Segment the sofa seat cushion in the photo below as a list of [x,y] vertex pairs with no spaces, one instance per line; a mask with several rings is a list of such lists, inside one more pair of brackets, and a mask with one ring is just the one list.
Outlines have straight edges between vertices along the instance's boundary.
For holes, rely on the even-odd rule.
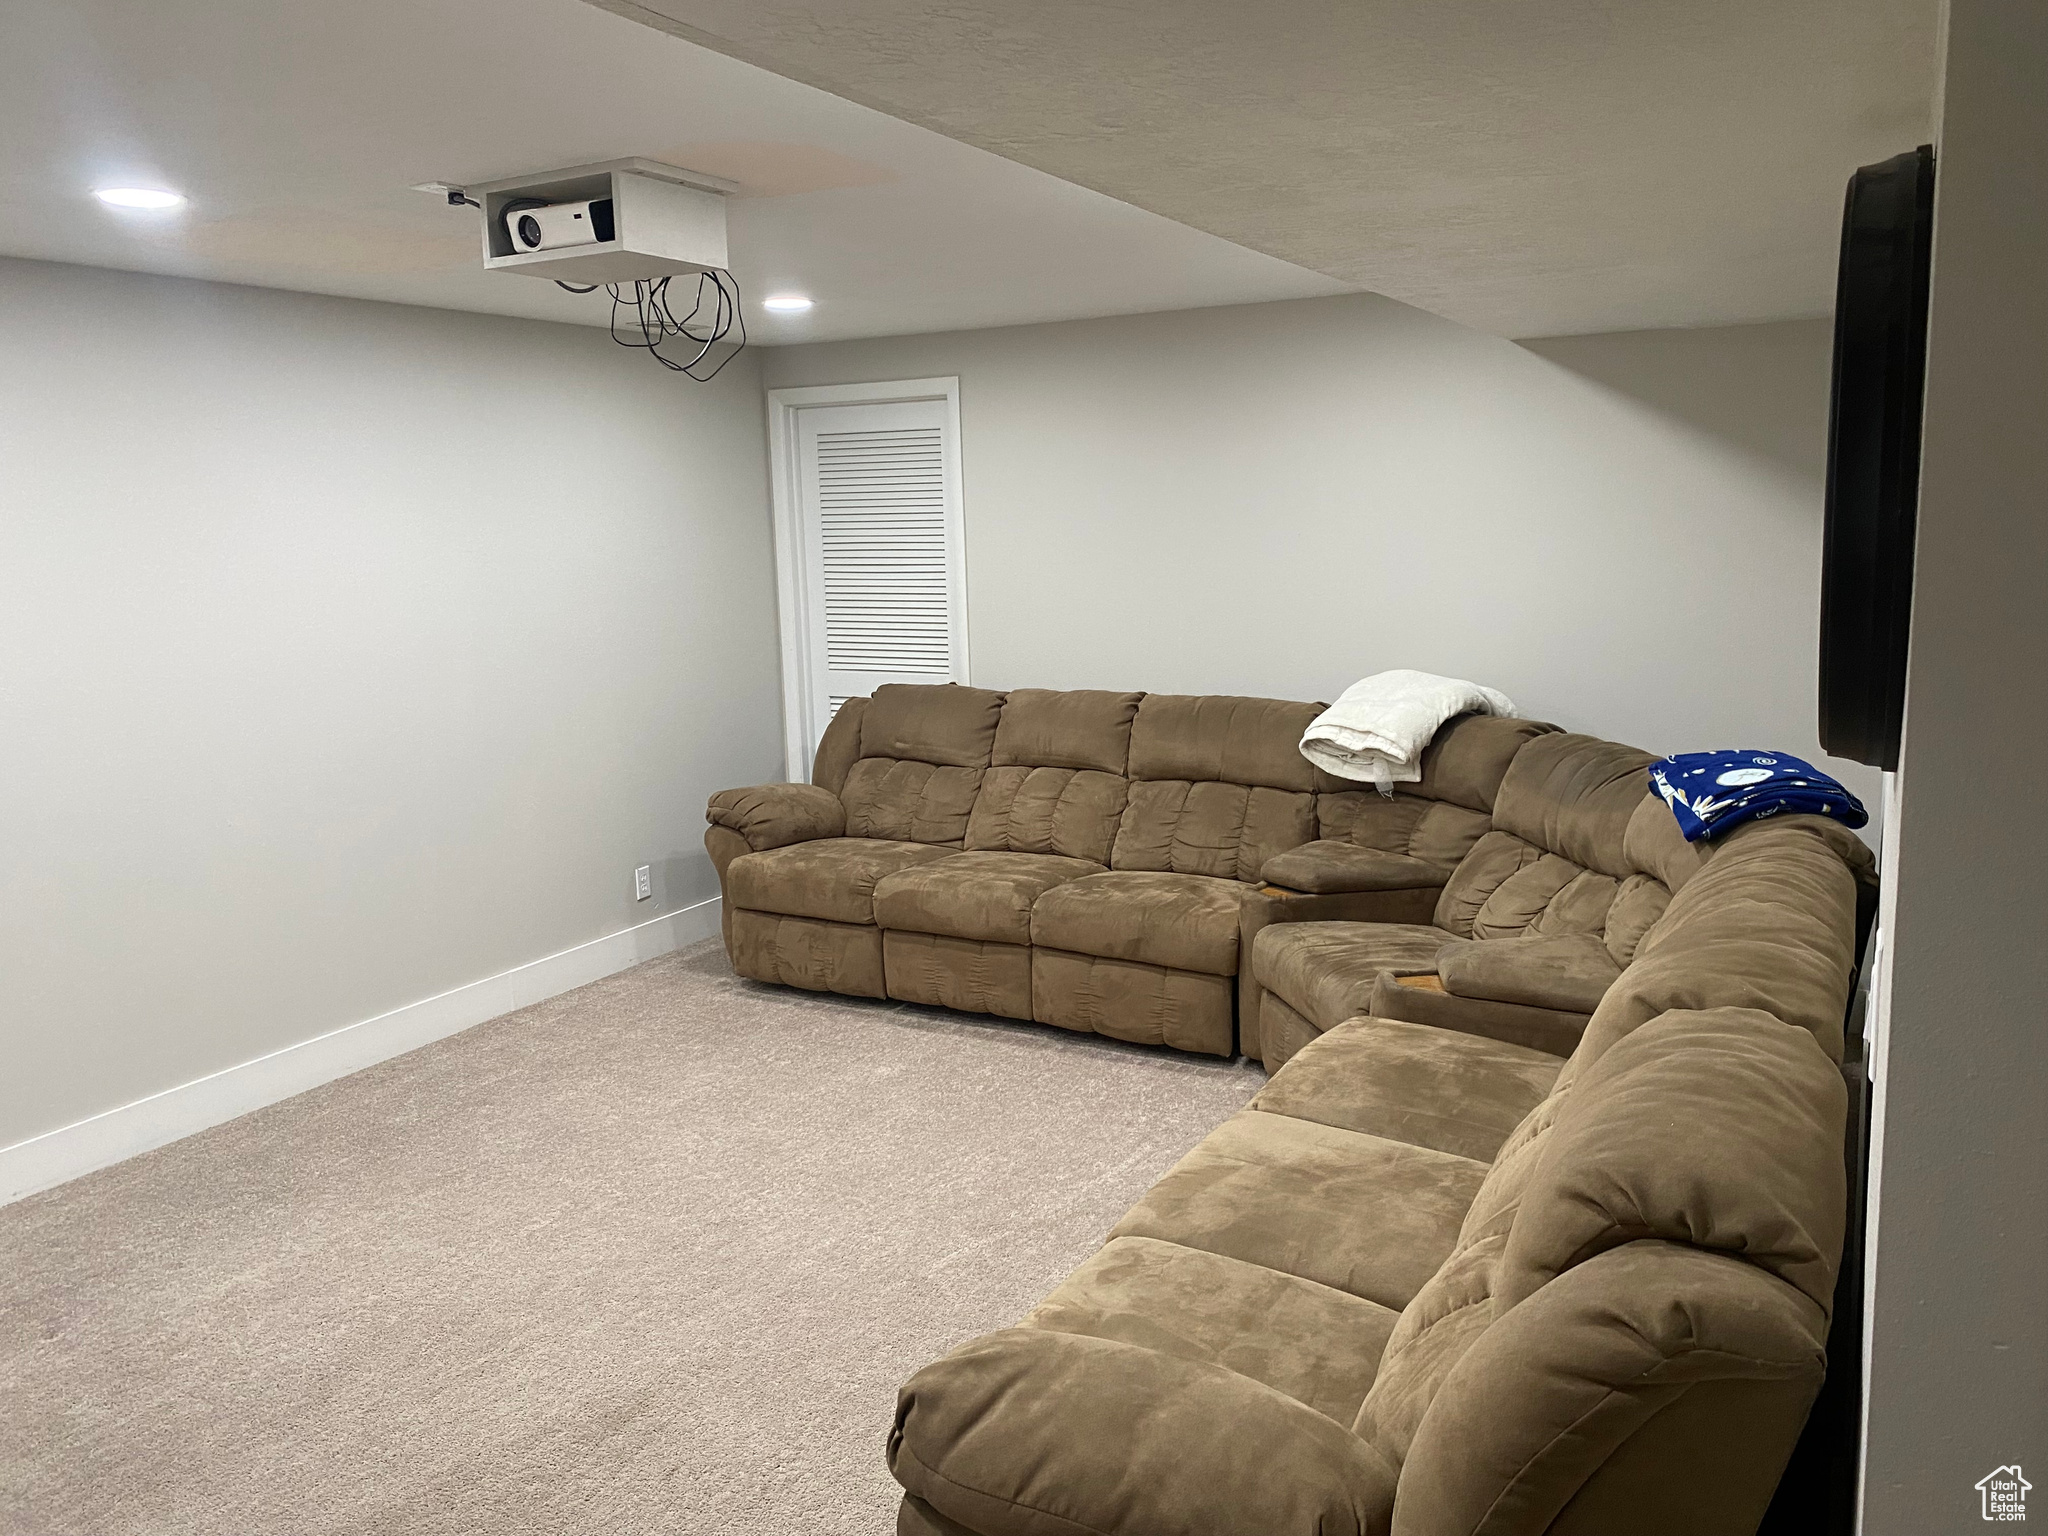
[[1327,1286],[1225,1256],[1149,1238],[1122,1236],[1096,1252],[1022,1320],[1022,1326],[1127,1342],[1181,1358],[1210,1362],[1248,1376],[1348,1426],[1355,1419],[1399,1312]]
[[1305,922],[1270,925],[1257,933],[1252,960],[1253,978],[1323,1030],[1368,1012],[1374,983],[1382,971],[1427,971],[1433,969],[1437,953],[1454,935],[1427,924]]
[[919,843],[856,838],[834,838],[804,842],[740,856],[727,867],[726,891],[729,904],[740,909],[857,924],[873,924],[873,892],[881,880],[900,871],[960,855],[958,849]]
[[1405,1306],[1447,1256],[1488,1168],[1483,1162],[1282,1115],[1247,1108],[1223,1124],[1160,1180],[1115,1227],[1112,1237],[1152,1237],[1264,1266],[1396,1309]]
[[1031,912],[1031,943],[1076,954],[1131,961],[1213,975],[1233,975],[1237,972],[1239,924],[1243,899],[1251,888],[1235,880],[1169,873],[1112,871],[1062,883],[1041,896]]
[[1549,1092],[1565,1062],[1559,1057],[1505,1042],[1397,1020],[1359,1019],[1340,1024],[1300,1050],[1251,1101],[1252,1108],[1489,1162],[1507,1136]]
[[926,862],[885,875],[873,888],[873,919],[880,927],[973,940],[1029,944],[1032,907],[1043,893],[1068,881],[1104,872],[1103,864],[1083,859],[1025,853],[967,851],[943,860]]

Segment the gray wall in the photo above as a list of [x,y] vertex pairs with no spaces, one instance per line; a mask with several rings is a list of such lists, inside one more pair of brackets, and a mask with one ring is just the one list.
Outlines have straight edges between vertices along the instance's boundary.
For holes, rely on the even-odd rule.
[[[1402,665],[1473,678],[1504,689],[1529,713],[1660,751],[1753,743],[1818,756],[1814,717],[1818,573],[1830,342],[1825,321],[1506,343],[1372,295],[772,350],[764,361],[771,387],[956,374],[961,378],[971,640],[975,680],[989,685],[1098,686],[1328,698],[1362,674]],[[1854,765],[1831,765],[1870,801],[1878,776]]]
[[1873,1536],[1928,1536],[1984,1530],[1975,1482],[1998,1467],[2019,1462],[2033,1484],[2031,1516],[2048,1519],[2048,1078],[2048,830],[2038,806],[2048,740],[2042,681],[2048,666],[2048,89],[2048,9],[2037,0],[1950,0],[1945,104],[1940,133],[1934,288],[1906,740],[1898,782],[1886,928],[1890,966],[1883,1066],[1864,1529]]
[[[19,262],[0,262],[0,1146],[617,930],[716,893],[699,838],[708,791],[779,776],[778,684],[762,406],[751,356],[709,388],[682,382],[588,329]],[[658,900],[632,900],[631,872],[654,864]]]

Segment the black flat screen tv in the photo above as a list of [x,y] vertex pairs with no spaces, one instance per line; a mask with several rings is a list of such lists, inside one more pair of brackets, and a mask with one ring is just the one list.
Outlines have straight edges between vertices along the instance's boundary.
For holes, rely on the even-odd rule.
[[1838,280],[1821,603],[1819,667],[1819,737],[1826,752],[1888,770],[1897,768],[1903,714],[1917,506],[1933,216],[1934,156],[1930,145],[1856,171],[1847,191]]

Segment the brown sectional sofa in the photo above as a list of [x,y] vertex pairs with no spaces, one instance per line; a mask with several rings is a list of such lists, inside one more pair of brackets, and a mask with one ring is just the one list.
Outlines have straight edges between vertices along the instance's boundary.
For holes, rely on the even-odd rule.
[[[1156,695],[888,687],[844,707],[820,747],[812,783],[727,792],[713,799],[707,843],[724,882],[728,948],[740,973],[765,981],[953,1006],[1222,1055],[1239,1046],[1274,1072],[1257,1097],[1154,1185],[1091,1258],[1015,1326],[970,1342],[917,1373],[902,1391],[888,1459],[904,1490],[899,1536],[1537,1536],[1711,1536],[1756,1530],[1821,1382],[1845,1226],[1843,1018],[1875,879],[1856,837],[1820,817],[1779,817],[1691,846],[1646,783],[1650,754],[1532,722],[1470,717],[1447,724],[1425,757],[1422,780],[1388,797],[1316,773],[1294,747],[1316,704]],[[1813,1481],[1773,1509],[1774,1531],[1817,1529]]]
[[[1870,857],[1853,835],[1820,818],[1792,817],[1739,827],[1702,856],[1655,860],[1662,896],[1567,1059],[1520,1044],[1396,1018],[1357,1016],[1314,1035],[1251,1102],[1157,1183],[1087,1262],[1014,1327],[971,1341],[917,1373],[902,1391],[888,1458],[904,1489],[901,1536],[1243,1536],[1536,1536],[1722,1536],[1756,1529],[1820,1385],[1845,1218],[1843,1020]],[[1523,872],[1559,857],[1581,871],[1551,870],[1518,912],[1574,912],[1570,935],[1630,933],[1620,893],[1645,872],[1619,856],[1637,822],[1617,759],[1571,739],[1533,743],[1558,812],[1524,820],[1503,785],[1502,816],[1538,854],[1488,865]],[[1558,902],[1588,871],[1615,887],[1598,922],[1591,888]]]
[[1489,830],[1493,795],[1522,745],[1555,729],[1535,722],[1469,717],[1446,726],[1425,757],[1422,780],[1387,798],[1319,773],[1298,754],[1297,741],[1321,704],[1231,697],[891,685],[843,706],[819,745],[810,785],[765,785],[714,796],[706,842],[723,885],[726,947],[739,974],[764,982],[952,1007],[1227,1057],[1242,1047],[1254,1053],[1242,960],[1258,930],[1274,922],[1428,920],[1446,881]]

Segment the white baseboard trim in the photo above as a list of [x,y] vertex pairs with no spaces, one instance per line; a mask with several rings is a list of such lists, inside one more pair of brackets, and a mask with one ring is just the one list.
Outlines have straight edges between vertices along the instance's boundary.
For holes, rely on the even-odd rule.
[[5,1204],[190,1135],[718,933],[719,901],[714,897],[623,930],[356,1023],[0,1149],[0,1204]]

